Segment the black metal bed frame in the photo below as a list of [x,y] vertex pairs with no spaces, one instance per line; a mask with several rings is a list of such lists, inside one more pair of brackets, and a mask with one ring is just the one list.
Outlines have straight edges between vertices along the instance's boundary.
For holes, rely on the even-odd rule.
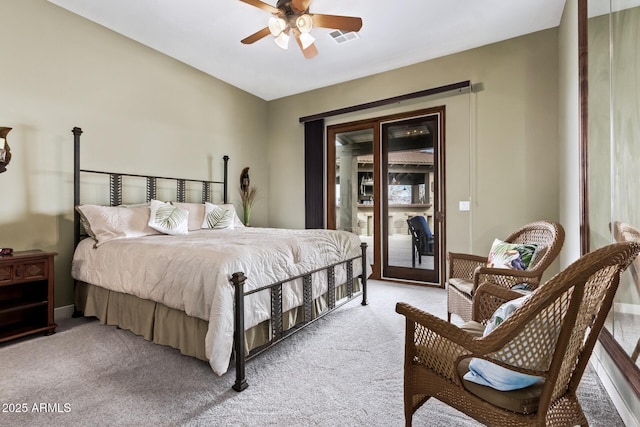
[[[245,292],[243,288],[246,280],[243,272],[233,273],[230,281],[234,288],[234,341],[233,346],[235,362],[236,378],[232,388],[239,392],[248,387],[245,372],[245,363],[300,330],[362,294],[362,305],[367,305],[366,243],[361,243],[361,255],[344,260],[282,281]],[[80,177],[82,173],[109,175],[110,206],[122,205],[122,195],[123,177],[146,178],[146,202],[156,198],[158,180],[176,181],[177,202],[186,202],[186,182],[196,182],[202,185],[202,202],[211,201],[212,185],[223,185],[223,202],[228,204],[228,164],[229,156],[223,156],[224,166],[224,181],[198,180],[109,172],[80,169],[80,136],[83,132],[81,128],[75,126],[72,131],[74,138],[74,207],[80,205]],[[244,332],[244,297],[261,291],[270,292],[271,302],[271,340],[264,345],[246,354]],[[282,285],[295,279],[303,279],[303,321],[285,331],[283,326]],[[323,271],[327,272],[327,309],[313,318],[312,275]],[[335,267],[345,264],[347,273],[346,290],[346,297],[336,301]],[[83,237],[79,213],[74,208],[74,246],[75,248]],[[354,291],[353,261],[361,259],[362,272],[359,276],[362,286],[360,291]],[[76,309],[74,316],[81,315]]]
[[[80,137],[83,132],[81,128],[75,126],[72,130],[74,137],[74,207],[80,205],[80,179],[81,173],[94,174],[109,175],[109,183],[110,205],[117,206],[122,204],[123,186],[123,177],[140,178],[146,178],[146,203],[157,197],[157,180],[167,180],[176,182],[177,202],[186,202],[186,182],[196,182],[202,184],[202,194],[201,199],[202,203],[207,202],[211,202],[212,186],[217,185],[223,185],[223,202],[228,204],[228,164],[229,156],[223,156],[224,166],[224,174],[223,181],[201,180],[155,176],[88,170],[80,168]],[[74,208],[74,247],[78,245],[82,237],[81,234],[82,228],[80,222],[80,215]]]

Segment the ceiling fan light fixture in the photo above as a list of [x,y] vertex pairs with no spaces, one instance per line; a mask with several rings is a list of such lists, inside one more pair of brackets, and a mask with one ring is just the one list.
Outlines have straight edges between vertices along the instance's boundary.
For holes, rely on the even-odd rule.
[[296,25],[299,30],[303,34],[309,33],[313,27],[313,21],[310,15],[306,14],[299,16],[296,20]]
[[285,32],[280,32],[280,34],[274,38],[274,42],[281,48],[285,50],[287,50],[288,49],[289,37]]
[[278,37],[287,29],[287,25],[286,21],[282,18],[276,16],[272,16],[268,22],[268,26],[269,30],[274,37]]
[[277,1],[275,7],[262,0],[239,0],[245,3],[270,13],[270,17],[267,26],[242,39],[241,44],[250,45],[266,37],[270,34],[274,37],[274,41],[281,49],[288,49],[289,37],[294,37],[303,54],[306,59],[314,58],[319,53],[315,43],[315,39],[310,33],[314,27],[331,29],[335,32],[354,32],[355,36],[362,26],[362,18],[349,16],[309,13],[309,7],[313,0],[272,0],[271,3]]
[[299,38],[303,49],[307,49],[310,46],[315,42],[315,38],[308,33],[301,33]]

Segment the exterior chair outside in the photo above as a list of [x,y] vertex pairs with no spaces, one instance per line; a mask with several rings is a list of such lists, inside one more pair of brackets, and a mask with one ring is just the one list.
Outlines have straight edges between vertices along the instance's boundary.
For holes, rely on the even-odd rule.
[[[544,426],[589,425],[575,393],[611,306],[622,272],[640,252],[640,242],[613,244],[587,254],[532,292],[529,298],[488,335],[482,337],[482,322],[487,320],[499,305],[523,294],[492,283],[484,283],[478,288],[473,303],[474,321],[459,327],[404,303],[397,303],[396,311],[406,317],[404,380],[404,405],[406,426],[410,426],[415,411],[433,397],[487,425],[500,426]],[[471,357],[479,357],[516,371],[545,378],[543,382],[520,390],[500,391],[462,379]]]
[[[640,230],[628,224],[615,221],[612,228],[614,238],[616,242],[626,242],[631,241],[640,242]],[[640,294],[640,258],[635,258],[629,267],[629,270],[638,292]],[[640,353],[640,340],[639,338],[631,355],[631,359],[636,362]]]
[[538,245],[537,251],[532,263],[527,270],[519,270],[487,267],[487,256],[482,256],[457,253],[449,253],[448,305],[448,320],[451,321],[451,314],[454,313],[461,317],[463,321],[471,321],[472,298],[480,283],[489,282],[508,288],[524,282],[529,290],[535,289],[540,282],[544,272],[559,254],[564,242],[565,235],[563,227],[559,224],[551,221],[536,221],[524,226],[507,237],[504,241],[510,243],[534,243]]
[[407,219],[408,227],[412,237],[412,267],[415,267],[415,260],[417,255],[419,264],[421,264],[423,254],[424,255],[434,255],[434,237],[424,216],[419,216],[415,216]]

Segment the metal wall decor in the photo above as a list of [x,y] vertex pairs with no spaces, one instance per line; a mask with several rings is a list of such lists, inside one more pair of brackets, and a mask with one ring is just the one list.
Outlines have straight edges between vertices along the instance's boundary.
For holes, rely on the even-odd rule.
[[7,135],[13,128],[5,127],[0,127],[0,173],[5,172],[6,168],[9,163],[11,159],[11,155],[10,148],[8,144],[6,139]]

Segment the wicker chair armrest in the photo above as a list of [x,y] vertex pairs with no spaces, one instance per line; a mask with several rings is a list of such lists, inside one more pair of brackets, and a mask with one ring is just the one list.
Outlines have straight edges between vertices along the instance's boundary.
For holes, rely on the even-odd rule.
[[510,288],[516,284],[521,283],[527,283],[531,291],[536,288],[540,281],[540,272],[525,270],[519,270],[504,268],[495,268],[483,266],[476,269],[473,279],[474,281],[474,296],[478,287],[481,283],[488,282],[496,284],[506,288]]
[[477,289],[474,295],[472,309],[472,319],[477,322],[484,323],[490,319],[492,315],[498,307],[506,302],[523,296],[523,294],[509,289],[497,284],[486,282],[488,283],[482,283]]
[[455,253],[450,252],[448,255],[450,266],[450,278],[463,278],[468,280],[472,280],[475,272],[478,267],[486,266],[487,258],[481,256],[469,254]]
[[431,314],[423,311],[407,303],[401,302],[396,303],[396,312],[404,316],[409,320],[429,330],[434,334],[439,336],[456,344],[473,351],[475,347],[474,341],[478,339],[471,334],[455,325],[445,320]]
[[477,338],[457,326],[405,303],[399,302],[396,306],[396,312],[406,317],[406,326],[407,330],[405,346],[405,363],[416,363],[424,366],[452,382],[459,383],[457,372],[457,365],[460,358],[471,357],[479,347],[475,344]]
[[486,265],[487,261],[487,256],[482,256],[471,254],[449,252],[448,254],[450,262],[454,262],[459,260],[462,261],[470,261],[482,265]]

